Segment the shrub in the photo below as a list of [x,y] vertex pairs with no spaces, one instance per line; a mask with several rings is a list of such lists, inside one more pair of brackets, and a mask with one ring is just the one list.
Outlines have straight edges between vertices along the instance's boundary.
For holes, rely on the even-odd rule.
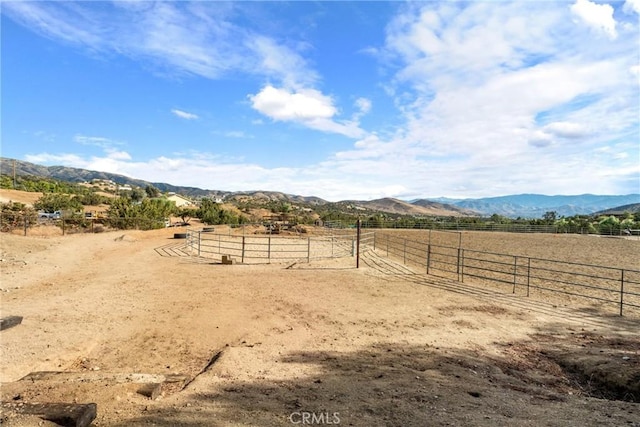
[[33,208],[27,207],[24,203],[10,202],[8,203],[0,203],[0,227],[2,231],[9,231],[27,226],[28,227],[37,222],[37,213]]

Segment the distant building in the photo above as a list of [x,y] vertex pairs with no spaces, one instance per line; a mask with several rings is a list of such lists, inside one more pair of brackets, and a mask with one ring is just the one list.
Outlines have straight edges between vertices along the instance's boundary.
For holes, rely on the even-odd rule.
[[167,197],[168,201],[173,201],[177,207],[181,208],[182,207],[195,207],[194,203],[190,200],[184,197],[177,194],[172,194]]

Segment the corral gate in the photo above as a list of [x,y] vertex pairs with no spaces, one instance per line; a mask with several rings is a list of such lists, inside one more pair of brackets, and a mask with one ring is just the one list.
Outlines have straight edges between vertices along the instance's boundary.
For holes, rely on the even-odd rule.
[[[313,259],[338,258],[355,255],[356,235],[354,231],[335,233],[320,236],[298,237],[240,235],[218,234],[203,230],[187,230],[187,249],[191,255],[204,259],[220,260],[223,255],[228,255],[237,262],[248,264],[259,264],[290,261],[309,261]],[[360,250],[362,251],[373,248],[374,233],[362,233],[360,243]]]

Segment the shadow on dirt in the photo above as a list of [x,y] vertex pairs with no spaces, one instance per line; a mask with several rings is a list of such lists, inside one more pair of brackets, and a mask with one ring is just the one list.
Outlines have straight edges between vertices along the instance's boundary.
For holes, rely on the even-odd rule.
[[[144,416],[126,423],[166,426],[194,426],[253,425],[257,426],[302,425],[304,417],[315,424],[336,424],[354,426],[386,426],[465,425],[484,426],[507,425],[553,425],[562,426],[619,425],[640,426],[639,404],[590,398],[591,393],[561,362],[581,357],[580,348],[594,336],[582,334],[562,347],[556,347],[558,337],[540,334],[533,341],[504,344],[504,351],[499,355],[483,355],[475,351],[391,343],[382,343],[354,352],[313,351],[292,353],[282,356],[278,363],[313,366],[316,374],[287,380],[258,379],[254,381],[214,380],[215,366],[197,387],[183,391],[190,394],[191,405],[150,411]],[[636,339],[601,341],[602,346],[618,346],[627,350],[640,344]],[[616,389],[610,397],[622,395]]]

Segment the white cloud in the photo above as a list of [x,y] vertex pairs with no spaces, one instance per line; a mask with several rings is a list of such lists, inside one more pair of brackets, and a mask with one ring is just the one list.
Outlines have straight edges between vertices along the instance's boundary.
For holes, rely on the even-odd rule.
[[[388,66],[397,67],[396,78],[388,91],[406,118],[406,125],[385,138],[371,136],[355,142],[353,150],[338,152],[331,163],[342,171],[373,170],[388,181],[403,177],[428,194],[438,193],[442,187],[461,196],[534,192],[551,193],[610,192],[622,186],[630,192],[635,170],[629,156],[605,157],[594,156],[592,151],[619,138],[628,138],[638,126],[637,83],[629,79],[629,70],[637,64],[637,45],[631,38],[604,40],[584,26],[575,26],[571,21],[571,11],[563,4],[540,2],[500,3],[499,8],[488,2],[467,3],[428,3],[408,4],[388,26],[384,58]],[[606,182],[595,178],[594,169],[617,179]],[[630,173],[621,175],[611,174],[619,167]],[[637,145],[623,152],[639,154]],[[389,170],[390,163],[403,171]],[[638,37],[637,25],[630,34]]]
[[626,0],[623,6],[623,11],[627,12],[625,13],[630,13],[635,12],[636,14],[640,14],[640,0]]
[[357,110],[354,114],[352,120],[357,121],[361,119],[365,115],[370,112],[372,105],[371,101],[367,98],[361,97],[354,102],[354,105]]
[[88,136],[80,134],[76,134],[73,138],[73,141],[82,145],[91,146],[95,146],[100,147],[105,149],[109,149],[114,146],[120,146],[124,143],[109,138],[96,136]]
[[611,39],[615,39],[617,37],[616,22],[613,16],[614,11],[612,6],[608,4],[599,4],[586,0],[577,0],[571,7],[571,11],[581,19],[588,25],[600,31],[604,31]]
[[355,138],[363,135],[364,131],[360,129],[357,123],[352,121],[347,121],[340,123],[331,119],[338,113],[337,109],[333,104],[333,99],[314,89],[301,89],[294,91],[283,88],[276,88],[268,84],[259,93],[249,96],[253,108],[260,113],[277,121],[289,121],[298,123],[310,128],[326,132],[335,133]]
[[29,154],[25,155],[25,160],[32,163],[48,165],[60,165],[83,168],[87,163],[82,156],[75,154],[61,154],[40,153],[36,154]]
[[370,100],[366,98],[361,97],[356,100],[355,104],[362,114],[367,114],[371,109],[372,104]]
[[111,160],[131,160],[132,158],[128,152],[115,150],[108,150],[107,153],[107,158]]
[[302,57],[287,46],[277,44],[275,40],[261,35],[257,35],[250,38],[246,43],[249,49],[256,55],[258,63],[256,69],[266,75],[275,77],[282,82],[285,87],[301,89],[314,83],[318,78],[317,73],[307,67],[306,62]]
[[253,136],[252,135],[248,135],[243,131],[228,131],[224,133],[224,136],[232,138],[253,138]]
[[547,147],[553,143],[553,137],[548,133],[541,130],[538,130],[533,132],[531,136],[529,137],[528,142],[531,146],[540,148]]
[[275,120],[300,120],[300,121],[331,118],[337,113],[336,109],[333,105],[333,100],[316,90],[310,89],[303,89],[297,92],[292,92],[285,89],[279,89],[269,85],[263,88],[258,94],[248,96],[252,102],[252,107],[263,114]]
[[588,129],[584,126],[580,124],[576,123],[568,122],[556,122],[546,125],[544,128],[545,131],[560,137],[567,138],[581,138],[588,135]]
[[85,48],[95,54],[118,54],[145,61],[164,74],[189,74],[212,78],[218,78],[239,73],[275,79],[289,85],[313,83],[317,76],[298,52],[284,43],[270,37],[236,25],[232,20],[236,8],[250,6],[219,2],[107,2],[97,9],[94,2],[3,2],[3,12],[27,27],[47,37]]
[[[80,44],[91,49],[100,49],[104,47],[102,32],[103,28],[96,20],[86,17],[79,9],[78,5],[68,2],[59,4],[54,6],[46,4],[36,4],[21,1],[19,2],[3,2],[3,13],[7,13],[23,24],[51,38],[58,39],[73,44]],[[85,27],[76,25],[75,22],[83,22]]]
[[[224,190],[272,189],[295,194],[316,195],[332,200],[352,198],[452,196],[478,197],[521,192],[556,194],[598,193],[607,194],[637,191],[640,167],[637,161],[638,92],[637,23],[620,13],[616,24],[609,5],[579,0],[572,7],[562,2],[412,2],[399,6],[397,15],[387,27],[384,46],[365,49],[386,68],[379,76],[392,76],[391,80],[379,82],[396,106],[400,116],[392,118],[400,127],[364,131],[358,119],[371,112],[370,98],[358,98],[347,114],[342,116],[339,99],[353,99],[350,94],[327,95],[335,90],[311,68],[296,45],[237,27],[224,12],[216,16],[210,3],[202,2],[184,6],[180,3],[116,4],[126,12],[123,24],[102,23],[94,27],[81,20],[67,19],[85,4],[26,3],[20,6],[7,3],[14,12],[49,36],[73,43],[80,42],[96,51],[121,52],[136,59],[143,58],[163,69],[213,78],[236,74],[258,76],[263,88],[247,98],[252,108],[269,119],[354,138],[353,148],[340,150],[322,161],[305,161],[305,167],[268,168],[238,160],[199,153],[157,155],[146,162],[136,161],[125,151],[107,150],[102,156],[87,157],[71,154],[31,154],[26,160],[105,170],[149,180]],[[637,0],[627,0],[623,9],[629,13],[636,10]],[[241,136],[241,131],[230,131],[227,136]],[[327,91],[318,90],[320,80]],[[140,21],[139,29],[129,24]]]
[[172,109],[171,111],[174,115],[183,119],[190,120],[195,120],[199,118],[199,116],[195,114],[176,109]]

